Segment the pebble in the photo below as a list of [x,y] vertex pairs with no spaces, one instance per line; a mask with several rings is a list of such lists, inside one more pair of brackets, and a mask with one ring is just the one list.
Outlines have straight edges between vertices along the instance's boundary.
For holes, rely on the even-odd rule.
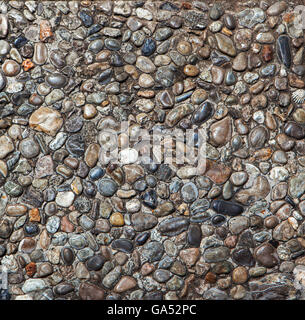
[[137,286],[137,282],[136,281],[133,277],[127,276],[123,276],[116,285],[114,289],[115,292],[120,293],[130,290],[136,287]]
[[69,208],[67,207],[71,206],[75,198],[75,194],[71,191],[66,191],[68,192],[58,192],[55,200],[58,205],[64,207]]
[[271,244],[267,243],[256,248],[254,254],[254,258],[263,266],[269,268],[273,267],[279,263],[279,259],[277,255],[276,250]]
[[112,247],[113,249],[121,251],[121,252],[130,253],[133,251],[133,245],[131,241],[126,239],[117,239],[112,242]]
[[12,77],[18,75],[21,69],[19,64],[13,60],[6,60],[4,64],[2,66],[2,70],[5,76]]
[[61,257],[64,263],[64,264],[69,265],[71,265],[73,263],[74,259],[75,259],[74,254],[71,248],[65,247],[66,248],[62,248],[61,253]]
[[277,49],[276,47],[278,57],[281,62],[286,66],[284,67],[290,68],[292,59],[291,57],[291,53],[289,37],[284,35],[281,35],[277,40]]
[[82,300],[103,300],[105,295],[104,290],[99,287],[98,286],[91,283],[83,282],[80,286],[79,291],[79,295]]
[[232,132],[231,126],[231,122],[229,117],[225,117],[225,118],[212,124],[210,128],[211,139],[213,143],[214,144],[220,146],[226,144],[231,138],[231,130]]
[[30,127],[38,131],[41,131],[52,136],[55,136],[58,131],[61,127],[63,123],[63,120],[59,112],[48,107],[41,107],[33,113],[30,117],[29,122]]
[[246,9],[238,13],[238,20],[240,25],[245,27],[251,29],[256,25],[259,23],[263,23],[264,22],[266,17],[265,13],[262,9],[258,8],[254,8],[252,9]]
[[27,279],[24,283],[22,287],[22,291],[25,293],[29,293],[35,291],[42,290],[47,287],[46,286],[45,281],[41,279]]
[[231,39],[223,34],[217,33],[215,36],[218,46],[219,50],[224,53],[230,56],[235,56],[236,54],[236,49]]
[[47,46],[43,43],[41,42],[37,42],[39,43],[35,43],[34,48],[33,62],[37,65],[43,65],[47,61],[48,55],[48,50]]
[[136,67],[141,71],[145,73],[151,73],[155,71],[156,69],[156,68],[152,61],[148,58],[144,56],[139,56],[136,61]]
[[212,208],[218,213],[225,214],[223,215],[235,216],[241,214],[243,211],[243,207],[238,204],[232,202],[221,200],[214,200],[212,204]]
[[232,66],[233,70],[241,72],[244,71],[247,67],[247,57],[246,53],[242,52],[241,52],[234,58]]
[[116,183],[113,180],[109,179],[101,179],[98,185],[98,189],[102,196],[110,197],[117,191],[118,187]]
[[67,78],[63,75],[59,73],[49,74],[45,79],[46,83],[50,85],[53,88],[58,89],[62,88],[66,85],[67,81]]
[[174,236],[179,234],[186,230],[188,228],[189,222],[184,218],[176,217],[178,218],[170,218],[162,221],[159,225],[159,229],[162,234],[169,236]]
[[3,159],[9,154],[13,151],[14,151],[14,145],[12,141],[8,136],[4,135],[3,134],[0,138],[0,159]]
[[21,141],[19,146],[21,154],[26,158],[30,159],[35,157],[39,154],[40,150],[38,143],[33,139],[32,138],[28,138]]

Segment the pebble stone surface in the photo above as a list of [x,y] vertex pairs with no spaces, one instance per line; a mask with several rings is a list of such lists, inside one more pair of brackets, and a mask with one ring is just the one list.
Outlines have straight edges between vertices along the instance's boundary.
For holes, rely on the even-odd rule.
[[[0,264],[8,270],[8,290],[10,300],[242,300],[290,300],[305,299],[305,91],[304,31],[295,27],[293,10],[299,1],[203,1],[84,1],[0,1]],[[145,153],[146,145],[134,139],[126,149],[127,133],[118,131],[122,121],[129,121],[129,134],[136,138],[140,129],[164,131],[175,128],[186,131],[195,127],[203,129],[207,137],[206,166],[198,171],[189,164],[153,163],[153,153],[150,163],[140,163],[139,156]],[[104,130],[107,126],[118,133],[120,164],[101,162],[100,152],[114,146]]]

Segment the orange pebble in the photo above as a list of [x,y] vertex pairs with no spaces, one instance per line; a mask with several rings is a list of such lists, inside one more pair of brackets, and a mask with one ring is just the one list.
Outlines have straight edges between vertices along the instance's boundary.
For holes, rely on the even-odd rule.
[[205,281],[206,283],[210,283],[211,284],[216,283],[217,278],[215,274],[211,272],[208,272],[205,277]]
[[226,35],[231,36],[233,34],[228,28],[224,27],[223,29],[222,27],[222,33],[224,33]]
[[52,37],[53,34],[52,31],[50,23],[46,20],[42,20],[40,24],[40,39],[41,41],[45,41],[48,38]]
[[34,208],[35,209],[31,209],[29,212],[29,218],[30,222],[40,222],[40,217],[39,210],[38,208]]
[[27,59],[23,61],[22,65],[25,71],[27,71],[35,66],[33,62],[29,59]]
[[34,262],[30,262],[30,263],[26,265],[25,270],[26,270],[26,274],[30,277],[32,277],[36,272],[36,264]]
[[183,2],[181,6],[182,9],[184,9],[188,10],[192,8],[192,7],[191,3],[185,2]]

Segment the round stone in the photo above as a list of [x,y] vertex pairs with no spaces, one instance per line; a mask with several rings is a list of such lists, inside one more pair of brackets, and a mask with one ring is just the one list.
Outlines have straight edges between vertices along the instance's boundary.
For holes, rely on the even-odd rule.
[[192,49],[192,47],[190,43],[186,41],[180,41],[177,45],[177,50],[180,54],[185,55],[189,55],[191,53]]
[[197,199],[198,195],[198,190],[196,186],[193,182],[190,182],[186,184],[181,188],[181,194],[184,201],[188,203],[194,202]]
[[75,198],[75,194],[71,191],[67,191],[65,192],[58,192],[58,193],[55,199],[56,204],[63,207],[67,207],[71,206]]
[[19,149],[21,153],[24,157],[29,159],[32,158],[36,157],[39,154],[40,150],[38,143],[35,140],[31,138],[27,138],[27,139],[22,140],[19,145]]
[[12,77],[18,75],[21,69],[19,64],[13,60],[6,60],[2,66],[2,70],[5,75],[9,77]]
[[107,178],[99,180],[98,189],[101,194],[102,195],[107,197],[111,197],[117,191],[118,187],[116,183],[113,180],[109,179],[105,179]]
[[123,215],[119,212],[115,212],[117,213],[113,213],[110,217],[110,223],[114,226],[119,227],[124,225],[124,219]]

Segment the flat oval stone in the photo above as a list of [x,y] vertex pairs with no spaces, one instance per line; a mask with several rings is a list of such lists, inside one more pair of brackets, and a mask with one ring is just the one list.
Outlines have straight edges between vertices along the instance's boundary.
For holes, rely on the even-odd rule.
[[46,76],[45,81],[52,87],[56,89],[59,89],[64,87],[67,83],[67,78],[63,74],[57,73],[56,73]]
[[207,101],[208,102],[205,102],[195,111],[193,115],[192,120],[193,123],[198,125],[203,123],[209,119],[212,115],[214,111],[213,105],[211,103]]
[[290,42],[289,37],[285,35],[282,35],[278,37],[277,42],[277,54],[280,61],[288,68],[290,68],[291,64],[291,53]]
[[163,41],[169,38],[173,33],[173,32],[170,28],[164,27],[157,29],[155,35],[155,39],[158,41]]
[[112,242],[112,248],[119,251],[127,253],[131,253],[132,252],[134,248],[133,249],[133,244],[130,240],[126,239],[117,239]]
[[170,279],[171,275],[170,271],[163,269],[158,269],[154,272],[153,277],[154,279],[160,283],[162,283],[166,282]]
[[115,39],[106,38],[104,43],[106,48],[112,51],[116,51],[120,50],[121,46],[121,42],[119,40]]
[[196,224],[193,224],[189,226],[187,238],[189,246],[192,247],[199,247],[201,242],[202,236],[202,232],[200,226]]
[[262,148],[267,140],[269,136],[268,130],[263,126],[258,126],[254,128],[253,128],[250,133],[249,136],[249,141],[250,145],[256,149]]
[[144,42],[142,49],[142,55],[145,56],[149,56],[154,53],[154,52],[156,49],[156,44],[155,40],[151,38],[147,38]]
[[96,164],[97,163],[100,149],[100,147],[98,144],[94,143],[92,144],[90,144],[87,149],[85,155],[85,161],[87,165],[91,168],[93,168]]
[[0,38],[6,38],[6,37],[8,33],[9,24],[8,23],[8,18],[7,14],[1,14],[0,17]]
[[136,67],[143,72],[148,73],[153,73],[156,69],[156,68],[152,61],[148,58],[144,56],[139,56],[137,59],[136,63]]
[[96,271],[100,270],[103,266],[106,260],[103,256],[99,255],[95,255],[87,260],[86,263],[87,269],[90,271]]
[[120,293],[133,289],[137,285],[137,281],[132,277],[128,276],[123,276],[116,285],[114,289],[115,292]]
[[224,19],[224,23],[227,28],[231,30],[234,30],[236,26],[236,22],[235,17],[231,14],[225,14],[223,18]]
[[226,73],[225,78],[225,84],[229,86],[230,86],[236,83],[237,79],[233,71],[231,70],[230,70]]
[[76,133],[76,132],[80,131],[83,126],[83,121],[82,117],[77,116],[73,116],[68,119],[67,119],[65,123],[65,127],[67,131],[68,132],[72,133]]
[[8,205],[6,209],[6,211],[7,215],[11,216],[15,216],[18,217],[22,216],[26,213],[28,209],[25,205],[20,204],[16,204],[14,205]]
[[166,201],[168,202],[165,202],[160,205],[154,210],[154,214],[158,217],[160,217],[168,215],[174,212],[175,210],[175,208],[172,202]]
[[37,65],[42,65],[47,61],[48,55],[48,49],[46,45],[44,43],[40,42],[39,43],[35,43],[34,48],[33,62]]
[[53,272],[53,268],[51,264],[47,262],[46,263],[42,263],[38,268],[37,273],[39,277],[46,277],[52,274]]
[[75,257],[74,253],[72,249],[68,247],[64,247],[63,249],[62,247],[61,253],[61,257],[64,263],[64,264],[68,265],[68,266],[73,264]]
[[157,225],[158,221],[157,217],[156,217],[153,215],[147,214],[137,213],[132,215],[131,220],[133,226],[136,231],[144,231],[152,228]]
[[181,217],[177,217],[175,218],[171,218],[161,221],[161,222],[158,227],[161,233],[168,236],[175,236],[187,230],[189,223],[189,221],[185,218]]
[[27,293],[34,292],[40,290],[42,290],[46,288],[46,284],[44,280],[40,279],[27,279],[24,283],[22,287],[22,291],[26,294]]
[[212,204],[212,208],[218,213],[231,216],[236,216],[242,213],[244,209],[243,208],[242,206],[232,202],[221,200],[214,200]]
[[218,262],[225,261],[227,260],[230,254],[230,252],[229,248],[221,246],[214,248],[207,248],[204,252],[203,256],[205,261],[209,263],[214,263]]
[[276,2],[267,9],[267,14],[270,16],[277,16],[281,14],[287,8],[287,4],[286,1],[280,1]]
[[74,291],[74,286],[68,283],[61,283],[57,285],[54,288],[54,292],[58,295],[65,295],[73,291]]
[[150,232],[146,232],[139,234],[135,239],[136,244],[140,246],[144,244],[145,244],[148,239],[150,235]]
[[294,138],[299,140],[304,138],[305,136],[305,129],[299,124],[295,122],[289,121],[291,122],[286,123],[284,127],[284,131],[286,135]]
[[60,218],[56,216],[53,216],[49,218],[46,224],[46,228],[48,232],[53,234],[56,233],[59,228],[60,224]]
[[72,191],[66,191],[68,192],[63,191],[65,192],[58,192],[55,200],[58,205],[63,207],[67,207],[67,208],[72,205],[73,201],[74,201],[75,195]]

